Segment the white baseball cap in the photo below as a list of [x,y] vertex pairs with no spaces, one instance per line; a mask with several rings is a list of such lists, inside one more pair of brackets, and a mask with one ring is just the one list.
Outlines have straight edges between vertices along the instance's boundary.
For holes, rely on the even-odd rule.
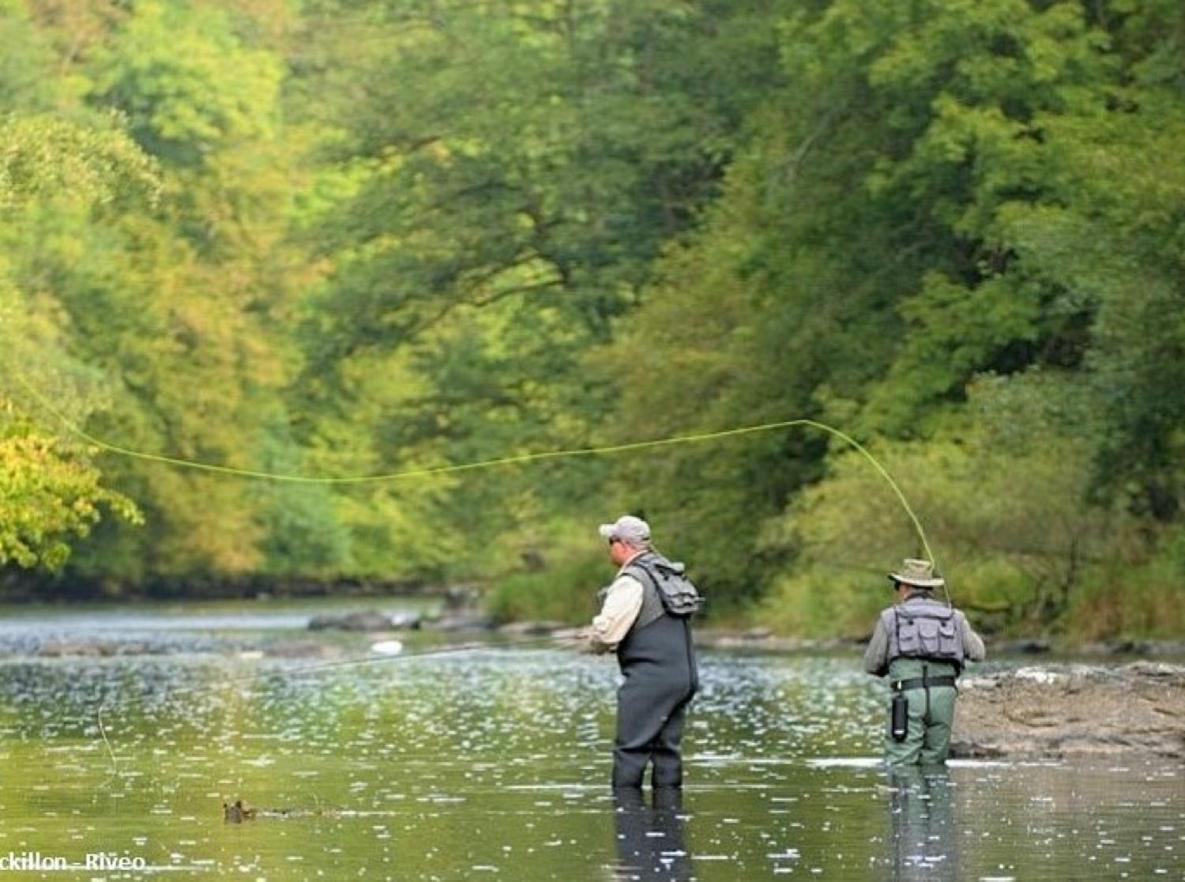
[[646,521],[631,515],[624,515],[612,523],[601,524],[598,529],[600,536],[606,540],[619,539],[634,547],[641,547],[648,544],[651,539],[650,527]]

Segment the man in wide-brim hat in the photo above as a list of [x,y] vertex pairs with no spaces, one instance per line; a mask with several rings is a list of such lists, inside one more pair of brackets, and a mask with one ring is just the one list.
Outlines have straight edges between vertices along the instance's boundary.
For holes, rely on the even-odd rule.
[[[983,641],[970,626],[963,613],[933,597],[933,590],[946,586],[943,578],[935,574],[932,561],[907,558],[899,570],[888,575],[896,595],[896,603],[881,612],[864,657],[864,668],[870,675],[887,676],[890,687],[890,721],[885,743],[886,759],[891,764],[941,764],[947,759],[957,693],[956,680],[967,661],[981,661],[986,656]],[[899,705],[898,725],[892,724],[894,701]]]

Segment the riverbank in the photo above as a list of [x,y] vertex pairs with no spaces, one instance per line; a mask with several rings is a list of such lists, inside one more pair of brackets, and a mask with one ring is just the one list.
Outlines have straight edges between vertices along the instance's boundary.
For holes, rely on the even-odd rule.
[[61,579],[21,571],[7,574],[0,582],[0,604],[49,604],[66,606],[83,603],[123,603],[177,601],[203,602],[225,600],[298,599],[328,597],[438,597],[460,590],[476,597],[476,589],[471,585],[444,585],[413,579],[394,580],[350,578],[334,579],[309,579],[253,575],[241,578],[223,577],[204,579],[159,580],[136,585],[107,583],[99,580]]
[[1185,758],[1185,665],[1143,661],[1124,665],[1043,665],[962,678],[951,751],[955,756],[989,758],[1051,758],[1150,755],[1167,758]]
[[[133,603],[18,604],[0,608],[0,656],[94,657],[196,653],[232,654],[255,653],[285,657],[321,657],[340,651],[362,651],[376,641],[393,639],[429,643],[460,640],[476,640],[504,644],[527,642],[579,648],[582,629],[561,620],[533,619],[501,622],[475,601],[474,593],[456,588],[442,592],[374,597],[257,598],[253,600],[158,601]],[[1122,661],[1136,659],[1185,659],[1185,641],[1124,640],[1086,642],[1042,639],[988,639],[989,659],[1085,659]],[[811,638],[779,635],[766,628],[713,627],[701,623],[694,631],[698,647],[737,654],[784,655],[819,654],[859,657],[867,638]]]

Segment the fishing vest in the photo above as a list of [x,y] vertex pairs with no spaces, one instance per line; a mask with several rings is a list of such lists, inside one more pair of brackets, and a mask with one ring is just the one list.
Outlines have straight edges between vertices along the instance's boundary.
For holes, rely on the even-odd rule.
[[926,598],[911,599],[884,610],[881,614],[881,622],[889,638],[888,661],[903,657],[954,663],[960,671],[964,665],[965,656],[958,611],[940,602]]
[[622,672],[628,677],[644,677],[646,681],[659,684],[661,688],[694,693],[698,687],[698,670],[689,616],[672,614],[664,603],[658,585],[643,573],[631,572],[632,562],[620,573],[639,580],[643,593],[642,605],[632,626],[616,648],[616,653]]
[[684,564],[670,561],[656,552],[650,551],[637,556],[622,568],[621,575],[629,575],[644,586],[644,595],[643,606],[634,627],[643,627],[656,619],[665,612],[678,618],[687,618],[699,611],[704,601],[695,585],[686,577]]

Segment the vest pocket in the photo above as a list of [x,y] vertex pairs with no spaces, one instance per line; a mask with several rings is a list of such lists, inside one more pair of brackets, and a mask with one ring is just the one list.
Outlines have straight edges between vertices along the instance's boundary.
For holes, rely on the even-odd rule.
[[927,655],[938,657],[946,657],[956,649],[957,630],[953,620],[920,619],[917,623],[917,635],[921,650]]

